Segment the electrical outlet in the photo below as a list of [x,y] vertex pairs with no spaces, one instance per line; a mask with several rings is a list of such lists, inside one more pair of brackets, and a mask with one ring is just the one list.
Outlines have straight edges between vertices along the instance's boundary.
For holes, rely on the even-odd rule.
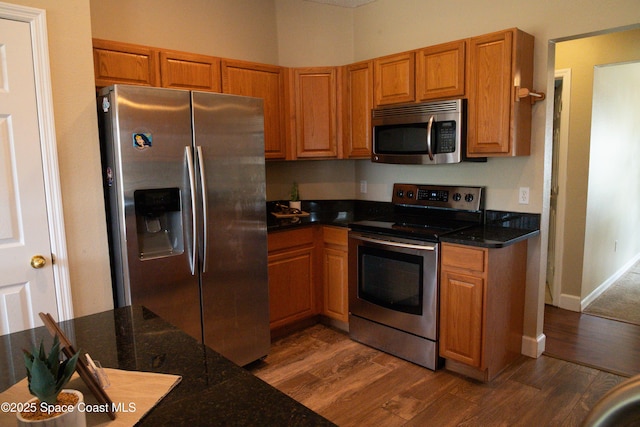
[[518,198],[519,204],[529,204],[529,187],[520,187],[519,191],[519,195]]
[[361,180],[360,183],[360,193],[364,194],[367,193],[367,181],[365,180]]

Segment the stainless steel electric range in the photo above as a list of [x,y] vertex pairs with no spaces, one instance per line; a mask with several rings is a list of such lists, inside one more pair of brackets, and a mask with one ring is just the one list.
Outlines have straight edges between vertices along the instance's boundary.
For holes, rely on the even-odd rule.
[[385,217],[351,223],[349,235],[349,334],[353,339],[433,370],[439,368],[438,345],[439,278],[439,236],[482,224],[484,217],[482,187],[472,187],[410,184],[394,184],[392,199],[394,213]]

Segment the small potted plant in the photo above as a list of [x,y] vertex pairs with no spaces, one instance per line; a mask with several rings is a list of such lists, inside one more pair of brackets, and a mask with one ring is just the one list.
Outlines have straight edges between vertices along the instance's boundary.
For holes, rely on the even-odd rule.
[[32,352],[23,349],[29,391],[34,397],[23,405],[23,411],[17,413],[18,426],[86,426],[85,412],[79,410],[78,406],[83,400],[83,394],[77,390],[63,389],[70,379],[75,370],[79,352],[64,361],[60,361],[60,342],[56,334],[51,350],[47,356],[42,341],[38,349],[35,345]]
[[301,205],[300,196],[298,188],[298,184],[295,182],[293,182],[290,192],[290,199],[289,204],[290,208],[295,209],[301,210]]

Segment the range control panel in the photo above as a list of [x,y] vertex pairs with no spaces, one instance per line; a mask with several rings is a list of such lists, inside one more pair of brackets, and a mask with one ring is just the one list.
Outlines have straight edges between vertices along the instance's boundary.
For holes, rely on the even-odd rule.
[[413,184],[394,184],[393,190],[392,203],[396,205],[400,205],[422,207],[432,207],[471,211],[480,211],[483,207],[483,187],[473,187]]

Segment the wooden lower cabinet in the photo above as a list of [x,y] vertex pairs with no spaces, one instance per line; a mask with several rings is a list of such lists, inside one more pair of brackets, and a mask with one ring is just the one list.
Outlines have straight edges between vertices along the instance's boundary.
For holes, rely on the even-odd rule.
[[322,314],[330,318],[346,323],[348,322],[348,232],[347,228],[337,227],[323,226],[323,305]]
[[306,227],[268,233],[268,259],[270,314],[270,328],[274,339],[306,326],[319,322],[322,317],[334,326],[343,329],[348,329],[348,268],[348,229],[344,227],[314,225]]
[[446,368],[483,381],[490,381],[521,354],[523,330],[527,247],[526,240],[503,248],[489,249],[446,243],[442,243],[441,250],[440,326],[439,355],[446,359]]
[[313,317],[319,314],[316,282],[318,274],[315,231],[315,227],[306,227],[297,229],[274,232],[268,233],[268,262],[270,310],[270,327],[272,332],[290,325]]

